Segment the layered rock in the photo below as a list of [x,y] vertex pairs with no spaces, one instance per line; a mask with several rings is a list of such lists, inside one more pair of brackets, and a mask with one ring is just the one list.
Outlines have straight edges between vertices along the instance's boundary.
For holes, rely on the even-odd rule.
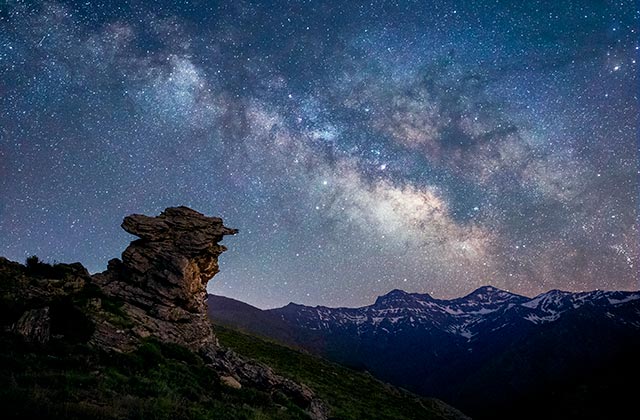
[[112,259],[105,272],[95,275],[93,279],[109,297],[120,300],[129,325],[124,328],[121,323],[96,321],[96,330],[91,339],[93,345],[118,351],[128,351],[137,347],[142,339],[152,336],[164,341],[182,345],[200,354],[221,377],[221,382],[233,387],[247,386],[270,392],[282,392],[306,410],[314,420],[327,418],[326,409],[309,388],[275,374],[268,366],[244,359],[233,352],[219,347],[206,312],[206,283],[219,271],[218,258],[227,248],[218,243],[227,235],[233,235],[239,231],[224,226],[220,218],[208,217],[186,207],[167,208],[158,216],[131,215],[125,218],[122,224],[123,229],[141,238],[132,242],[124,251],[121,259]]
[[12,330],[21,335],[28,341],[43,344],[49,341],[50,337],[51,322],[50,313],[50,308],[46,306],[44,307],[25,311],[24,313],[14,325]]
[[207,217],[186,207],[167,208],[159,217],[150,217],[142,215],[132,215],[125,218],[122,224],[124,230],[141,238],[131,243],[122,255],[123,264],[129,272],[128,282],[143,286],[155,301],[162,304],[169,302],[193,312],[201,312],[204,307],[205,289],[206,283],[219,271],[218,256],[227,249],[219,243],[225,235],[233,235],[239,231],[223,226],[221,218]]
[[98,351],[130,352],[135,350],[149,338],[186,347],[201,356],[207,368],[216,372],[222,384],[234,388],[250,387],[269,393],[283,393],[294,403],[306,410],[312,419],[325,419],[327,415],[325,407],[309,388],[280,376],[267,366],[241,357],[229,350],[219,347],[206,312],[206,284],[218,271],[218,256],[227,249],[218,243],[226,236],[236,234],[237,230],[225,227],[221,219],[204,215],[186,207],[168,208],[156,217],[133,215],[126,217],[122,224],[123,229],[139,238],[131,243],[122,254],[122,259],[111,259],[105,272],[91,276],[80,263],[47,265],[34,257],[27,260],[27,266],[0,258],[0,331],[22,336],[25,342],[38,346],[54,343],[87,343]]
[[123,229],[140,238],[129,245],[122,254],[122,260],[116,259],[109,261],[108,270],[93,277],[101,285],[105,293],[124,302],[124,309],[135,326],[126,332],[103,323],[93,341],[114,349],[127,350],[140,339],[151,335],[166,341],[183,345],[197,352],[210,353],[215,346],[215,339],[205,313],[206,283],[219,271],[218,256],[227,249],[219,243],[225,235],[234,235],[238,230],[226,228],[220,218],[208,217],[186,207],[167,208],[157,217],[134,214],[125,218],[122,224]]
[[244,384],[249,384],[253,387],[263,390],[278,391],[283,393],[299,406],[304,407],[312,419],[326,419],[328,415],[325,405],[316,398],[312,390],[308,387],[277,375],[269,366],[242,358],[230,349],[219,349],[217,356],[212,364],[218,372],[228,372],[228,375],[221,376],[222,381],[231,387],[240,387]]

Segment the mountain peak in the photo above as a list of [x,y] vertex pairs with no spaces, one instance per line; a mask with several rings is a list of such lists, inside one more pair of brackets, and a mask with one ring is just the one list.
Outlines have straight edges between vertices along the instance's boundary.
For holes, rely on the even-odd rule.
[[453,300],[460,302],[479,302],[486,304],[501,303],[511,301],[515,303],[520,303],[529,299],[526,297],[509,292],[490,285],[486,285],[481,287],[480,287],[463,297]]
[[394,289],[386,294],[378,297],[373,305],[375,307],[386,306],[384,307],[410,306],[417,305],[419,300],[431,300],[431,296],[428,294],[424,294],[410,293],[400,289]]
[[501,292],[506,292],[503,290],[495,287],[491,285],[486,285],[478,288],[474,290],[471,294],[491,294]]
[[383,296],[405,296],[409,295],[409,293],[401,289],[393,289]]
[[389,292],[385,294],[378,297],[375,302],[373,306],[377,307],[384,306],[395,306],[399,304],[404,305],[410,297],[408,293],[402,290],[398,289],[394,289]]

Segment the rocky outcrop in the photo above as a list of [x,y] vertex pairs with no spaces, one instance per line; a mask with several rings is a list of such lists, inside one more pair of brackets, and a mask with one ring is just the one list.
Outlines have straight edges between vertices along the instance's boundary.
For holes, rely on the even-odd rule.
[[[222,382],[234,387],[248,386],[269,392],[282,392],[306,410],[314,420],[327,418],[326,409],[309,388],[277,375],[267,366],[243,358],[230,351],[219,347],[206,312],[206,283],[219,271],[218,258],[226,249],[220,242],[224,236],[236,234],[238,230],[225,227],[220,218],[208,217],[186,207],[167,208],[158,216],[132,215],[125,218],[122,224],[124,230],[139,237],[126,248],[121,259],[111,259],[105,272],[95,275],[93,279],[107,296],[122,303],[120,310],[125,319],[118,322],[105,321],[103,316],[96,315],[96,329],[91,339],[92,345],[117,351],[129,351],[135,349],[143,339],[151,336],[163,341],[182,345],[200,354],[219,375]],[[97,308],[95,314],[100,314],[100,302],[93,301],[92,306]]]
[[183,346],[199,355],[207,368],[214,371],[223,385],[233,388],[253,388],[273,395],[282,393],[316,420],[328,418],[325,406],[308,387],[280,376],[267,366],[241,357],[229,350],[219,346],[207,315],[206,300],[206,283],[219,271],[218,258],[226,249],[220,242],[226,235],[234,235],[238,230],[226,228],[220,218],[206,216],[186,207],[168,208],[158,216],[132,215],[125,218],[122,224],[123,229],[138,237],[124,251],[121,258],[110,260],[107,271],[91,276],[80,263],[47,265],[34,257],[28,259],[26,266],[0,258],[0,332],[21,336],[23,341],[42,348],[62,342],[87,344],[100,352],[132,353],[149,339]]
[[51,325],[50,311],[50,307],[45,307],[41,308],[28,310],[22,315],[13,327],[12,330],[25,338],[26,341],[44,344],[49,341]]
[[238,230],[226,228],[220,218],[208,217],[186,207],[167,208],[158,216],[132,215],[125,218],[122,224],[123,229],[141,238],[132,242],[122,254],[122,260],[116,259],[109,261],[108,270],[93,277],[108,296],[120,299],[124,302],[124,310],[134,326],[126,331],[106,324],[100,325],[93,341],[103,346],[119,350],[129,350],[141,338],[153,336],[165,341],[180,344],[200,353],[211,353],[215,347],[215,339],[206,315],[206,284],[218,271],[218,256],[227,249],[219,243],[225,235],[234,235]]
[[218,350],[217,357],[212,360],[212,364],[218,372],[223,372],[223,377],[234,379],[225,381],[228,386],[233,386],[232,384],[237,383],[241,385],[246,384],[261,390],[267,390],[271,392],[277,391],[281,392],[288,397],[299,406],[305,408],[312,419],[326,419],[328,415],[327,410],[323,402],[317,399],[312,390],[303,384],[300,384],[276,374],[269,366],[244,359],[231,350],[222,348]]
[[206,295],[206,283],[219,271],[218,256],[227,249],[223,246],[218,244],[224,236],[236,234],[237,230],[224,227],[221,218],[207,217],[186,207],[167,208],[159,217],[150,217],[142,215],[132,215],[125,218],[122,224],[124,230],[141,238],[131,243],[122,255],[123,266],[129,271],[128,282],[135,285],[143,285],[150,296],[156,303],[165,304],[170,302],[191,312],[202,312]]

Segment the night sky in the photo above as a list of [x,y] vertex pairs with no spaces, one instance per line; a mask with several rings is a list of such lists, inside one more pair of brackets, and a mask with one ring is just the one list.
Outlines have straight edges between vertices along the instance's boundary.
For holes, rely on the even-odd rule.
[[639,5],[634,1],[261,1],[5,1],[0,2],[0,254],[20,262],[33,253],[50,262],[82,261],[92,272],[100,271],[134,239],[119,227],[123,217],[134,212],[155,215],[168,206],[186,205],[204,213],[223,217],[227,226],[240,229],[239,235],[223,240],[230,250],[221,257],[221,273],[209,284],[209,290],[266,308],[289,303],[361,306],[395,287],[450,299],[487,284],[530,296],[549,290],[638,289],[640,283],[638,126]]

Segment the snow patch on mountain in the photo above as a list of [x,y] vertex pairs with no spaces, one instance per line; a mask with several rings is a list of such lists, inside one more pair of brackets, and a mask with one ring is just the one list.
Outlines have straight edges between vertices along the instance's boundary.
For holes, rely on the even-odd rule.
[[373,305],[357,308],[336,308],[318,307],[312,308],[299,305],[290,305],[273,311],[282,313],[283,320],[286,312],[295,311],[295,323],[313,330],[330,330],[336,332],[343,330],[355,330],[357,334],[397,334],[407,329],[429,331],[439,331],[470,341],[483,332],[496,332],[517,324],[520,321],[537,325],[557,321],[566,313],[588,305],[599,305],[607,307],[619,306],[640,299],[640,292],[611,292],[599,291],[576,293],[554,290],[529,298],[511,293],[491,286],[484,286],[463,297],[450,300],[433,299],[429,294],[410,293],[397,289],[377,298]]

